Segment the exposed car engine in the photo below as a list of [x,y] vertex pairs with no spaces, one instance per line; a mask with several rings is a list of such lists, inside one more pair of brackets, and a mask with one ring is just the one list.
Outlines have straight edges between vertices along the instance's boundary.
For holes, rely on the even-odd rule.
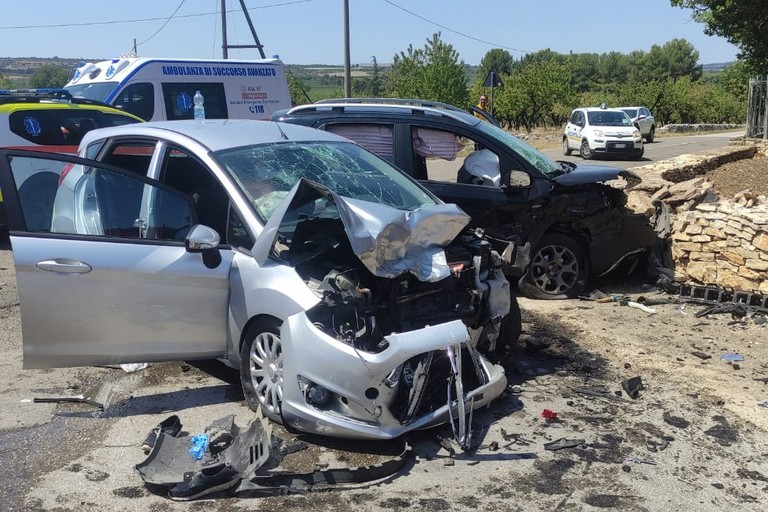
[[[309,312],[310,319],[327,334],[356,348],[368,352],[378,352],[386,348],[385,336],[394,332],[409,331],[444,322],[459,319],[472,328],[478,328],[489,320],[486,291],[482,286],[478,289],[475,277],[488,275],[498,264],[498,258],[493,258],[491,246],[479,233],[469,232],[461,236],[445,250],[447,262],[451,270],[451,277],[435,282],[424,282],[407,272],[393,279],[374,276],[353,253],[340,219],[303,219],[298,223],[291,239],[288,260],[298,273],[321,298],[321,302]],[[480,264],[479,273],[475,262]]]

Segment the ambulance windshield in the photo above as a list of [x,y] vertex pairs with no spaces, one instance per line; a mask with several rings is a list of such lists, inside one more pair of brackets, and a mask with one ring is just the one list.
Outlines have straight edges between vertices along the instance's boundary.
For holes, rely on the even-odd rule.
[[118,84],[115,82],[98,82],[100,83],[81,84],[68,86],[64,88],[71,93],[73,97],[80,98],[84,98],[98,101],[105,102],[109,96],[115,89]]

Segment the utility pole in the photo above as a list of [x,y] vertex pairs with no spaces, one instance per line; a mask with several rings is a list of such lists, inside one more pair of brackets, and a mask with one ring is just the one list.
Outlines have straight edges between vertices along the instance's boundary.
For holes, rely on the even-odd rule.
[[261,58],[265,60],[266,56],[265,53],[257,35],[249,13],[246,7],[244,0],[239,0],[240,5],[253,37],[255,44],[249,45],[229,45],[227,37],[226,8],[226,0],[221,0],[222,32],[222,42],[223,58],[228,59],[228,48],[255,48],[259,50]]
[[344,8],[344,89],[345,97],[349,98],[352,96],[351,91],[351,81],[350,58],[350,49],[349,26],[349,0],[343,0]]

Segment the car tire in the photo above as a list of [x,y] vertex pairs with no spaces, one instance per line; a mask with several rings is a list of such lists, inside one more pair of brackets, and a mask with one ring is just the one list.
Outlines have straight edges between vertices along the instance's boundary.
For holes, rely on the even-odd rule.
[[651,128],[648,134],[645,138],[647,143],[651,143],[654,141],[655,133],[655,126],[651,126]]
[[530,298],[539,299],[560,299],[573,298],[579,296],[585,288],[589,273],[584,252],[581,245],[569,236],[554,233],[545,235],[540,240],[532,254],[531,262],[525,273],[519,281],[518,285],[522,294]]
[[248,327],[244,335],[244,340],[240,351],[241,363],[240,377],[245,400],[250,408],[255,411],[261,410],[266,417],[275,422],[282,424],[281,406],[284,387],[283,364],[283,356],[280,335],[279,322],[274,319],[260,321]]
[[629,158],[631,160],[635,161],[640,160],[643,158],[644,152],[644,148],[641,148],[639,152],[637,153],[632,154]]
[[590,148],[588,140],[584,139],[581,144],[580,149],[580,156],[585,160],[589,160],[594,157],[594,153]]
[[563,139],[563,153],[565,156],[569,156],[572,154],[572,150],[569,146],[568,140],[565,136]]

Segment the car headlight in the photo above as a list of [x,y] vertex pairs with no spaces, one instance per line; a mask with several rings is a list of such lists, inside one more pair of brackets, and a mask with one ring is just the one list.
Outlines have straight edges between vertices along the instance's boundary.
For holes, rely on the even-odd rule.
[[601,130],[593,130],[593,135],[596,137],[600,137],[600,138],[604,137],[604,132]]
[[633,137],[636,138],[640,138],[641,134],[639,130],[635,130],[634,132],[633,130]]

